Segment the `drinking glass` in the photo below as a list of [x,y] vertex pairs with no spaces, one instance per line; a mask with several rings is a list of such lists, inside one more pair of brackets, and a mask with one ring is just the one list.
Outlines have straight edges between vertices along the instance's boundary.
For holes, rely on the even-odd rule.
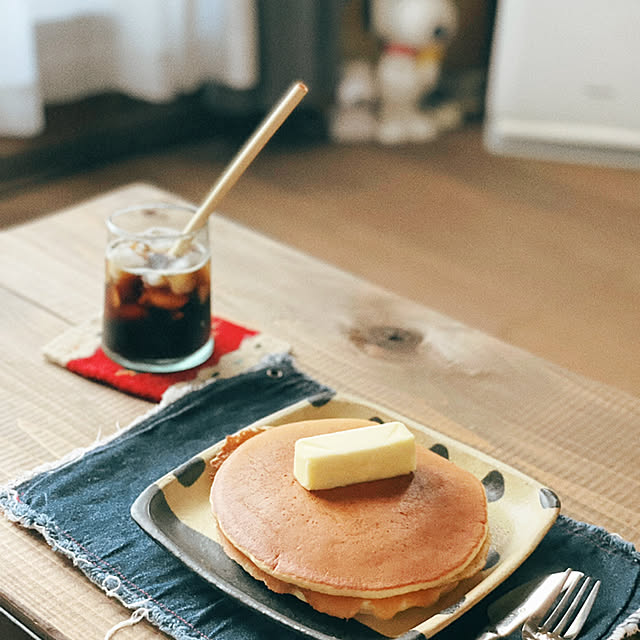
[[150,372],[172,372],[193,368],[208,359],[213,350],[211,327],[210,249],[207,224],[195,232],[184,233],[184,229],[194,212],[192,207],[162,203],[152,203],[119,210],[111,214],[106,223],[108,231],[102,341],[103,351],[113,360],[129,369]]

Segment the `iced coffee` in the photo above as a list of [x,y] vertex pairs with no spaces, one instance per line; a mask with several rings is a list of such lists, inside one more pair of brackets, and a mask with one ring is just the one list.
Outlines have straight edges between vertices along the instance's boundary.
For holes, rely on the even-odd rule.
[[194,210],[168,205],[151,205],[117,212],[108,220],[109,238],[106,255],[106,277],[102,344],[104,352],[112,359],[128,368],[141,371],[167,372],[188,369],[205,361],[212,354],[210,285],[210,251],[206,227],[185,237],[182,230]]

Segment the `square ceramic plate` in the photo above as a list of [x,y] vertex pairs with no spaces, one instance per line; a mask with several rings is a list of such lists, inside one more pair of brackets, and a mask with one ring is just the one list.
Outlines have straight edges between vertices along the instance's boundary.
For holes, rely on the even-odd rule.
[[273,427],[295,421],[326,418],[356,418],[403,422],[415,435],[418,442],[471,472],[482,481],[487,495],[491,543],[491,547],[485,568],[474,578],[464,581],[433,608],[415,608],[399,614],[390,621],[379,621],[369,616],[358,616],[356,620],[344,621],[317,612],[293,596],[276,594],[251,577],[225,555],[218,543],[209,504],[211,479],[208,463],[215,455],[222,443],[217,443],[158,480],[140,495],[131,508],[132,516],[141,528],[193,570],[220,589],[246,605],[310,637],[318,639],[361,640],[388,637],[403,639],[430,637],[461,615],[506,579],[532,552],[555,521],[560,509],[559,500],[553,492],[526,475],[486,455],[392,411],[349,396],[337,395],[321,404],[304,401],[261,419],[254,426],[268,425]]

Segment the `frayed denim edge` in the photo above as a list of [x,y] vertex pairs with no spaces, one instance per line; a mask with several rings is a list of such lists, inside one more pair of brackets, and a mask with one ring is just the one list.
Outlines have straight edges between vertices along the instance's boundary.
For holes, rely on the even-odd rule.
[[[169,387],[159,404],[134,419],[125,427],[105,438],[98,437],[91,446],[74,451],[53,463],[46,464],[5,485],[0,486],[0,510],[11,521],[38,532],[52,549],[70,558],[74,565],[108,596],[116,599],[130,611],[145,611],[138,619],[146,619],[159,629],[179,640],[212,640],[209,636],[198,630],[176,613],[155,602],[139,588],[129,586],[116,575],[98,567],[97,561],[84,552],[80,543],[63,535],[52,520],[20,502],[16,487],[40,473],[57,470],[115,439],[133,427],[158,413],[167,406],[191,392],[214,383],[216,378],[202,381]],[[248,373],[262,368],[284,364],[293,364],[293,359],[287,352],[268,354],[258,363],[243,373]],[[295,368],[306,379],[311,379]]]
[[637,551],[633,543],[627,541],[617,534],[608,531],[602,527],[576,520],[562,514],[558,516],[558,522],[561,524],[573,534],[588,534],[601,548],[629,555],[634,560],[640,564],[640,552]]
[[631,614],[624,622],[620,624],[606,640],[620,640],[631,636],[636,633],[640,632],[640,608],[635,613]]
[[116,574],[98,566],[99,557],[93,559],[82,548],[80,544],[67,537],[58,530],[48,517],[39,514],[25,504],[21,503],[15,490],[2,487],[0,491],[0,508],[8,519],[26,528],[34,530],[41,535],[53,551],[61,553],[70,559],[74,565],[108,596],[115,598],[129,610],[145,610],[144,617],[161,630],[171,635],[177,640],[211,640],[208,636],[194,628],[185,620],[180,619],[178,614],[167,609],[139,588],[128,584]]
[[[53,550],[66,556],[95,584],[108,596],[113,597],[130,610],[145,609],[148,613],[144,617],[161,630],[170,634],[177,640],[211,640],[205,634],[190,626],[187,620],[181,621],[176,613],[168,612],[148,597],[140,598],[145,593],[137,587],[132,588],[127,586],[116,576],[99,568],[82,550],[81,545],[61,535],[49,519],[20,502],[16,490],[10,486],[1,486],[0,491],[0,508],[9,520],[36,531],[41,535]],[[640,554],[632,543],[601,527],[572,519],[561,514],[557,519],[574,534],[586,533],[595,538],[600,546],[632,557],[636,562],[640,563]],[[622,640],[640,631],[640,608],[617,626],[605,640]],[[289,354],[272,354],[252,370],[269,364],[291,360]],[[153,414],[177,398],[173,397],[133,421],[124,431]],[[117,581],[117,588],[109,587],[109,580]],[[95,445],[81,452],[83,454],[95,448]],[[186,389],[177,396],[185,395]],[[117,433],[105,440],[111,440]],[[213,382],[207,381],[202,386]],[[187,391],[194,391],[193,386]],[[75,459],[79,452],[75,452]]]
[[[587,533],[601,548],[627,555],[640,565],[640,554],[632,543],[625,540],[617,534],[609,532],[601,527],[571,519],[561,514],[558,519],[573,535]],[[621,640],[640,632],[640,608],[628,616],[624,621],[617,625],[611,634],[605,640]]]

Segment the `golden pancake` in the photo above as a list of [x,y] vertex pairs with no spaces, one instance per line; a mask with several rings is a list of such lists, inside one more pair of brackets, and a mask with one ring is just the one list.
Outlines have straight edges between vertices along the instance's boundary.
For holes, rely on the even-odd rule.
[[403,476],[320,491],[306,491],[293,476],[294,443],[298,438],[373,424],[369,421],[334,419],[301,422],[269,429],[244,442],[229,454],[216,472],[211,492],[212,507],[228,554],[233,557],[250,573],[276,591],[293,592],[313,605],[325,595],[357,599],[359,612],[365,601],[388,599],[416,592],[411,602],[421,603],[452,587],[460,579],[481,569],[487,552],[487,509],[483,485],[471,474],[425,448],[417,446],[417,472]]
[[389,597],[370,599],[333,595],[307,589],[280,580],[262,571],[245,556],[240,553],[219,531],[220,540],[227,555],[238,563],[253,577],[261,581],[274,592],[293,595],[306,602],[318,611],[342,618],[350,618],[360,614],[368,614],[384,620],[390,619],[397,613],[412,607],[427,607],[435,604],[440,597],[452,590],[458,585],[459,581],[472,576],[483,568],[489,547],[489,537],[472,563],[452,581],[437,587],[409,592],[404,594]]

